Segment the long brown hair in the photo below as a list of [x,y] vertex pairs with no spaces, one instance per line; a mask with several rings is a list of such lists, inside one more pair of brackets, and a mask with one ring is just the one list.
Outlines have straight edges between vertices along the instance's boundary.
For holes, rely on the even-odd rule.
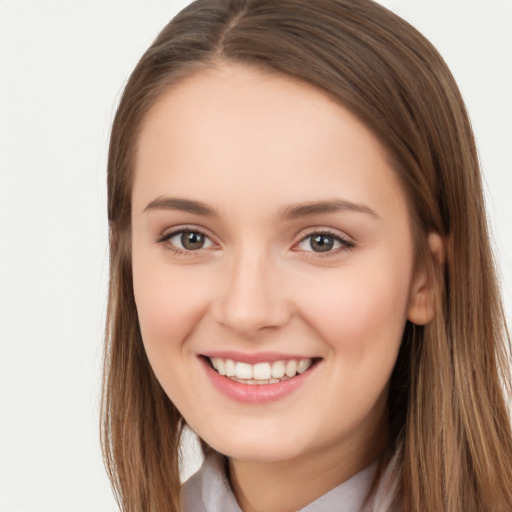
[[[471,127],[459,90],[441,56],[425,38],[403,20],[371,0],[198,0],[178,14],[164,29],[142,57],[127,83],[113,124],[108,163],[108,214],[111,234],[110,277],[102,411],[102,440],[106,466],[123,512],[176,512],[180,511],[179,446],[184,420],[155,379],[143,348],[133,293],[130,248],[130,199],[139,132],[145,116],[161,94],[187,76],[222,62],[237,62],[297,78],[327,92],[352,111],[373,131],[387,150],[408,199],[415,237],[417,263],[427,268],[436,287],[437,311],[434,320],[424,327],[406,324],[400,353],[390,382],[389,407],[390,438],[388,448],[382,459],[383,471],[373,490],[385,492],[393,510],[432,512],[512,511],[512,436],[504,391],[510,392],[509,345],[489,240],[478,159]],[[430,256],[426,238],[431,231],[440,234],[445,244],[443,263]]]

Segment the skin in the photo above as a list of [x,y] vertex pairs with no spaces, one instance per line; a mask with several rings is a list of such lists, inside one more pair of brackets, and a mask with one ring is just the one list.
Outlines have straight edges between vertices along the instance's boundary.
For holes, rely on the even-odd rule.
[[[386,404],[389,380],[397,355],[406,319],[419,324],[428,322],[433,314],[430,285],[422,271],[415,271],[413,241],[406,199],[379,141],[357,118],[323,92],[301,82],[238,65],[221,64],[190,77],[164,94],[149,113],[140,135],[132,197],[132,245],[134,290],[143,341],[152,367],[163,388],[197,434],[217,450],[229,457],[230,480],[237,499],[244,512],[293,511],[303,507],[376,460],[386,441]],[[219,393],[209,381],[197,355],[212,350],[232,350],[246,353],[277,352],[323,358],[304,386],[279,401],[265,404],[238,403]],[[181,249],[179,234],[162,242],[162,238],[182,229],[197,230],[207,235],[205,246],[197,250]],[[361,208],[340,208],[335,211],[300,212],[286,216],[295,205],[342,200]],[[332,250],[321,254],[312,249],[310,234],[326,232],[349,243],[336,242]],[[179,205],[154,204],[163,197],[203,202],[215,215],[186,211]]]

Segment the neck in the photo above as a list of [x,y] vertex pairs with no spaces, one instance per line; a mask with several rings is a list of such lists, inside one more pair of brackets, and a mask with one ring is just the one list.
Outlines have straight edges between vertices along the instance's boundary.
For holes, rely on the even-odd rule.
[[324,448],[320,448],[313,452],[286,460],[265,462],[230,459],[229,464],[230,479],[234,494],[243,512],[291,512],[299,510],[347,480],[371,464],[383,450],[386,440],[385,432],[379,436],[375,437],[364,444],[365,448],[363,451],[352,448],[361,445],[353,439],[333,448],[332,444]]

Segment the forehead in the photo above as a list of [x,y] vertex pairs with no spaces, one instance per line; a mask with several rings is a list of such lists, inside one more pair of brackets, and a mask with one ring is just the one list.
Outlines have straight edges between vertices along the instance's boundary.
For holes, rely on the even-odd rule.
[[227,201],[249,207],[252,202],[264,201],[269,208],[271,204],[313,200],[321,196],[343,197],[349,193],[353,201],[383,199],[392,204],[402,194],[384,148],[368,128],[343,106],[321,90],[297,80],[239,65],[224,65],[198,72],[170,89],[155,103],[145,120],[139,137],[133,194],[134,208],[163,194],[192,196],[203,201]]

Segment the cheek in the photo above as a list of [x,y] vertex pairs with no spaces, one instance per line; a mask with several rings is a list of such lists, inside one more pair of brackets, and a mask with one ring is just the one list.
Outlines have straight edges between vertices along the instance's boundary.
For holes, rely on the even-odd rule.
[[[324,394],[322,400],[329,400],[329,406],[319,411],[320,415],[324,414],[320,422],[333,438],[342,430],[351,431],[367,421],[379,421],[387,399],[387,386],[398,355],[406,320],[406,306],[408,301],[409,279],[390,267],[386,267],[387,271],[374,272],[368,267],[359,269],[353,268],[346,272],[341,271],[336,279],[331,280],[330,286],[317,286],[314,293],[302,291],[303,307],[303,317],[307,319],[309,327],[324,341],[327,356],[326,360],[331,378],[332,388],[338,390],[327,399]],[[339,284],[333,287],[332,283],[337,280]]]
[[375,272],[369,266],[359,268],[341,269],[338,276],[330,276],[329,282],[322,283],[318,282],[313,293],[311,287],[302,292],[304,316],[308,318],[309,322],[328,344],[332,350],[339,352],[350,364],[359,358],[369,358],[373,352],[376,360],[382,356],[382,352],[396,352],[400,343],[405,324],[409,292],[409,274],[407,269],[402,273],[391,267],[375,266]]
[[197,280],[191,281],[188,277],[186,270],[177,269],[170,266],[155,263],[150,258],[138,257],[134,254],[133,270],[134,292],[142,338],[150,360],[154,359],[153,354],[160,356],[167,352],[175,352],[181,349],[182,343],[199,322],[207,307],[209,291],[204,280]]

